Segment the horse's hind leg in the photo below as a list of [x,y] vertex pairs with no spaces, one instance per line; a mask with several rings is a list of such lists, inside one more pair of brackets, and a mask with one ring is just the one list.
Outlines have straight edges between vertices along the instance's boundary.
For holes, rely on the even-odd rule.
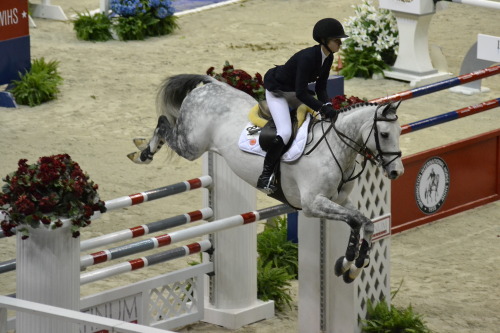
[[133,140],[135,145],[141,151],[131,153],[127,155],[133,162],[141,164],[147,164],[151,162],[155,153],[163,146],[169,126],[167,118],[164,116],[160,116],[156,127],[153,135],[149,142],[143,138],[136,138]]

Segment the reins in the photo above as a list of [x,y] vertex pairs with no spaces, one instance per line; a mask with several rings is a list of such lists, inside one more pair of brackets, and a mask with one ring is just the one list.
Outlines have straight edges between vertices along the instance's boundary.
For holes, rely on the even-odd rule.
[[[324,133],[311,149],[304,154],[308,156],[314,151],[324,139],[331,154],[340,170],[342,175],[342,179],[337,189],[339,193],[343,185],[360,177],[365,170],[367,161],[369,161],[374,165],[378,164],[384,167],[388,165],[402,155],[401,151],[397,152],[384,152],[381,148],[378,133],[377,121],[384,121],[393,122],[398,119],[397,115],[393,118],[381,117],[377,117],[378,107],[374,115],[374,121],[366,140],[362,145],[358,143],[337,129],[334,123],[330,123],[325,132],[323,125],[326,120],[320,120],[321,125]],[[344,179],[344,172],[327,139],[326,140],[326,135],[330,132],[332,127],[340,140],[347,146],[363,157],[363,161],[361,163],[361,169],[354,177],[355,167],[347,179]],[[368,141],[373,132],[374,133],[377,151],[377,155],[375,157],[373,153],[367,146]],[[391,160],[389,162],[383,163],[383,155],[394,155],[395,157]]]

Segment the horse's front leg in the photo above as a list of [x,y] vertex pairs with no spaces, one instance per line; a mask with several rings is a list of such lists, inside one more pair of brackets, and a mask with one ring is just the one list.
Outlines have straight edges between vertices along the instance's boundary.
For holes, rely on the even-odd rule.
[[[369,255],[371,247],[371,241],[374,230],[373,222],[356,209],[352,203],[347,199],[343,205],[337,204],[326,197],[322,195],[318,195],[307,205],[303,205],[304,213],[311,216],[328,219],[344,221],[350,226],[351,230],[345,256],[338,259],[335,265],[335,274],[338,276],[343,275],[344,281],[348,283],[352,282],[359,274],[363,268],[369,265]],[[363,239],[360,245],[361,229],[363,232]]]
[[[361,220],[361,228],[363,232],[363,238],[360,245],[359,244],[359,231],[355,232],[352,228],[348,246],[345,257],[340,257],[335,264],[335,274],[338,276],[343,275],[343,278],[346,283],[350,283],[361,273],[362,269],[368,266],[370,262],[370,252],[372,245],[372,238],[374,231],[374,226],[372,221],[357,210],[350,200],[347,200],[344,206],[348,209],[358,212]],[[359,252],[355,259],[354,266],[350,260],[350,246],[355,246],[352,241],[356,241],[359,246]],[[354,237],[358,238],[355,240],[351,241]]]

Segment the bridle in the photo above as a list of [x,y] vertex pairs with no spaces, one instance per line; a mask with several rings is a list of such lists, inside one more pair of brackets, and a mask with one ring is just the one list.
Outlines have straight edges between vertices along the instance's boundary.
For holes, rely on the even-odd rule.
[[[398,120],[398,116],[394,114],[394,118],[378,117],[378,108],[376,112],[375,111],[374,122],[371,131],[374,132],[374,136],[376,144],[377,154],[374,159],[379,166],[385,167],[390,164],[398,158],[402,157],[402,153],[400,150],[396,152],[389,152],[383,151],[380,144],[379,133],[377,123],[378,121],[389,122],[394,122]],[[383,163],[383,156],[394,156],[389,162]],[[367,141],[363,144],[367,150],[366,145]]]
[[[323,125],[326,120],[320,120],[323,130],[323,135],[309,151],[304,154],[307,155],[314,151],[321,141],[325,140],[334,160],[341,171],[342,175],[342,180],[338,188],[339,193],[343,185],[360,177],[366,166],[366,162],[369,161],[374,165],[385,167],[402,156],[402,152],[398,151],[394,152],[390,151],[384,151],[380,145],[379,132],[377,122],[394,122],[398,120],[398,116],[396,115],[392,118],[377,115],[380,106],[375,110],[373,123],[369,133],[364,142],[360,144],[343,133],[336,128],[335,123],[330,123],[325,132]],[[329,143],[325,136],[330,132],[331,128],[335,131],[340,140],[347,146],[355,151],[359,155],[363,157],[362,168],[357,174],[353,176],[354,170],[348,178],[344,180],[344,172]],[[376,155],[366,146],[373,132],[376,145]],[[395,156],[389,161],[384,163],[384,156]]]

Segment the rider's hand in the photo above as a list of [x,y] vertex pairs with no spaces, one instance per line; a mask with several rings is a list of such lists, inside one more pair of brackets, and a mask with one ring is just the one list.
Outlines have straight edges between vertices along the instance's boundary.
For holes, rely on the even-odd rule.
[[325,119],[329,119],[333,122],[335,122],[338,116],[338,111],[334,109],[331,103],[325,103],[321,108],[319,111],[323,118]]

